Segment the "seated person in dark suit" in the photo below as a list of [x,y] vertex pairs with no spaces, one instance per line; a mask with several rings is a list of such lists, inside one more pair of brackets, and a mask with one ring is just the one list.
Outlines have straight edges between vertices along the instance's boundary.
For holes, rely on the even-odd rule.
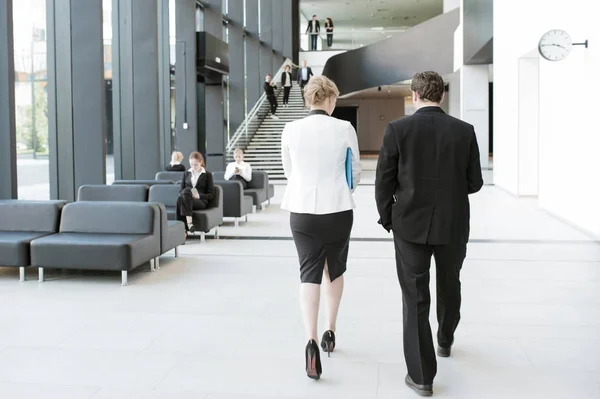
[[214,197],[214,188],[213,177],[211,173],[206,171],[204,157],[198,152],[194,152],[190,154],[189,160],[191,168],[184,173],[184,177],[181,183],[181,188],[180,195],[177,202],[177,219],[184,222],[188,231],[193,232],[195,231],[192,219],[193,210],[202,210],[207,208],[208,204]]
[[234,152],[234,158],[235,162],[232,162],[227,165],[224,177],[226,180],[239,181],[242,185],[245,190],[248,186],[248,184],[252,179],[252,170],[251,165],[243,161],[244,155],[244,151],[240,148],[236,148]]
[[180,151],[176,151],[172,153],[171,162],[166,168],[166,171],[178,171],[185,172],[186,169],[184,165],[182,164],[181,163],[183,159],[183,155]]

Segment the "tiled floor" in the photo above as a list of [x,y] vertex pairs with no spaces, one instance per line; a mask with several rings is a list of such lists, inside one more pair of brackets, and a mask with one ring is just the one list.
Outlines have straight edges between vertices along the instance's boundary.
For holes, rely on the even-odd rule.
[[[331,359],[323,358],[324,375],[319,383],[308,379],[303,372],[304,338],[297,301],[298,275],[294,246],[287,225],[287,215],[277,207],[284,186],[277,186],[277,196],[271,208],[250,216],[248,224],[235,229],[231,223],[221,229],[222,236],[262,236],[263,240],[190,240],[176,260],[170,253],[161,258],[161,270],[153,274],[144,269],[132,274],[128,287],[121,287],[118,273],[49,272],[45,283],[37,283],[34,270],[28,271],[29,282],[18,283],[18,271],[0,268],[0,398],[116,399],[161,398],[259,399],[316,398],[396,399],[417,397],[402,384],[406,371],[402,354],[401,325],[401,295],[396,278],[391,237],[377,226],[372,185],[361,186],[356,191],[357,208],[353,237],[376,239],[369,242],[353,240],[338,328],[338,346]],[[434,388],[436,397],[464,399],[497,398],[600,398],[600,246],[581,233],[538,210],[534,200],[517,200],[490,185],[472,199],[472,239],[463,271],[464,314],[451,359],[440,359]],[[435,327],[435,312],[430,316]]]

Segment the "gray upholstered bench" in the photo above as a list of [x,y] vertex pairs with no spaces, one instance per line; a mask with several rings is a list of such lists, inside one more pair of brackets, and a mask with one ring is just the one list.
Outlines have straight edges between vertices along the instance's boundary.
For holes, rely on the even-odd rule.
[[77,200],[80,201],[121,201],[144,202],[148,201],[148,194],[149,186],[142,184],[118,184],[116,185],[84,185],[79,188]]
[[167,180],[116,180],[111,184],[116,185],[120,185],[124,184],[128,185],[135,184],[151,186],[156,185],[160,185],[164,184],[167,185],[171,185],[175,184],[171,181]]
[[125,202],[94,202],[82,201],[66,205],[63,209],[58,233],[31,241],[31,265],[39,267],[40,282],[44,279],[44,268],[117,271],[122,271],[122,285],[127,285],[128,272],[150,261],[152,270],[161,251],[161,217],[159,207],[149,203]]
[[[85,185],[80,187],[78,191],[78,201],[122,201],[145,202],[148,200],[148,193],[149,189],[148,185],[128,184],[116,185]],[[161,253],[163,254],[173,249],[177,258],[178,255],[178,246],[185,244],[185,227],[183,223],[178,221],[169,221],[166,208],[162,203],[155,203],[159,206],[161,213]],[[159,268],[158,258],[155,267]],[[173,186],[169,183],[168,186]]]
[[245,221],[247,222],[247,215],[253,211],[253,200],[251,196],[245,195],[242,184],[238,181],[227,181],[223,180],[217,182],[221,187],[223,191],[223,216],[228,217],[235,218],[235,227],[238,227],[240,218],[245,217]]
[[61,211],[66,201],[40,201],[8,200],[0,202],[0,266],[20,267],[20,281],[25,281],[25,267],[31,266],[30,257],[30,244],[32,240],[58,232]]
[[178,183],[182,181],[184,176],[185,172],[171,171],[162,171],[155,174],[155,180],[160,180],[171,181],[175,183]]
[[[202,241],[206,240],[204,235],[214,228],[215,238],[218,238],[219,227],[223,222],[223,199],[222,188],[215,184],[215,195],[213,200],[208,204],[208,208],[204,210],[197,210],[193,211],[193,223],[196,228],[201,234]],[[181,189],[179,185],[156,185],[149,188],[149,201],[164,204],[167,211],[168,220],[177,220],[176,210],[177,200]]]

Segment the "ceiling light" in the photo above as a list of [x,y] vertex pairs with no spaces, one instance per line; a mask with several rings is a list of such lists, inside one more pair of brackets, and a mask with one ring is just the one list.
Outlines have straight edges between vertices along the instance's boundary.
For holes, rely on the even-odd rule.
[[371,30],[378,31],[380,31],[384,30],[384,27],[378,26],[380,27],[371,27]]

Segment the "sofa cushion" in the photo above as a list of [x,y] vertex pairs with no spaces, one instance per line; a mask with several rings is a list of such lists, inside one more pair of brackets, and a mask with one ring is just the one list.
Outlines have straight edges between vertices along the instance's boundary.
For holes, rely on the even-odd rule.
[[28,232],[0,231],[0,266],[11,266],[18,267],[30,265],[30,242],[35,239],[45,236],[52,233]]
[[79,188],[78,193],[78,201],[124,201],[143,202],[147,201],[149,186],[140,184],[122,184],[117,185],[84,185]]
[[0,202],[0,231],[44,232],[56,232],[58,229],[61,211],[66,201],[36,201],[14,200],[9,200]]
[[167,225],[168,225],[168,238],[166,243],[163,248],[163,253],[168,251],[176,247],[184,244],[186,240],[186,230],[183,222],[179,221],[169,221]]
[[96,270],[130,270],[146,262],[154,257],[158,256],[160,248],[156,249],[157,241],[153,236],[130,234],[66,233],[58,233],[35,240],[31,245],[31,265],[39,267]]
[[[126,202],[91,202],[83,201],[69,204],[64,207],[60,225],[60,233],[67,233],[73,232],[80,233],[101,233],[124,234],[153,234],[155,217],[157,218],[156,222],[160,229],[160,214],[156,206],[148,203]],[[158,230],[155,234],[159,234]]]

